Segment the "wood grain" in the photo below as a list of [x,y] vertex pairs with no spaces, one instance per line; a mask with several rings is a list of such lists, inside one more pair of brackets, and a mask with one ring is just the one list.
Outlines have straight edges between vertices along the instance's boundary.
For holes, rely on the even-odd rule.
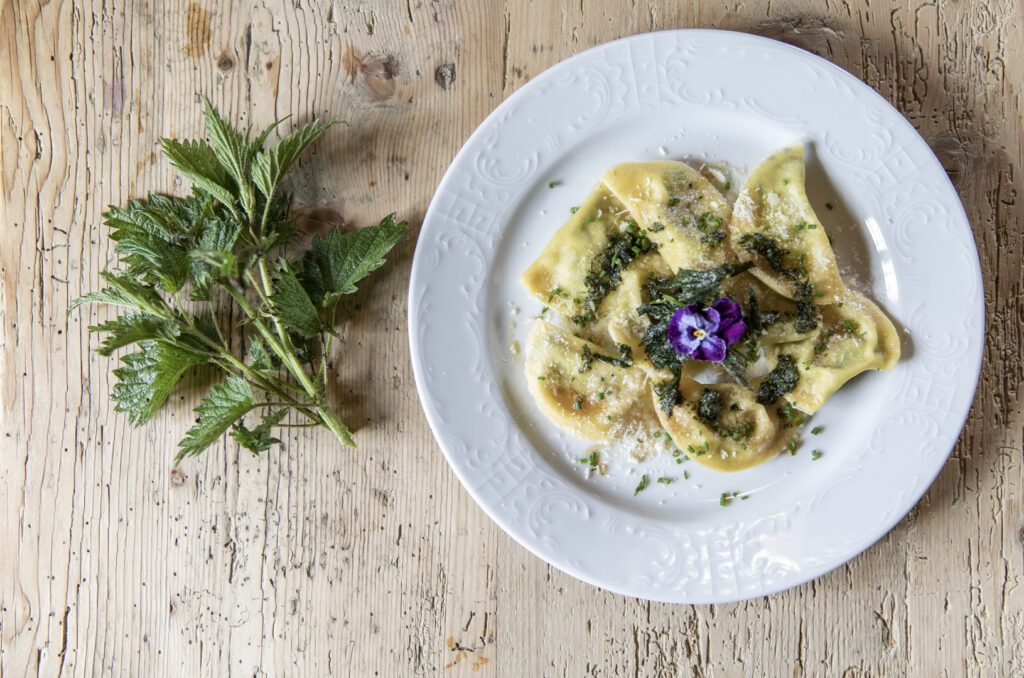
[[[946,2],[858,0],[577,3],[436,1],[243,3],[0,0],[0,600],[0,675],[282,675],[735,676],[1024,675],[1022,468],[1022,217],[1022,5],[1014,0]],[[445,464],[421,413],[411,374],[405,328],[410,241],[346,310],[335,387],[347,418],[360,424],[358,453],[339,450],[327,433],[293,435],[281,451],[254,459],[226,441],[174,472],[169,463],[199,392],[189,387],[148,428],[131,429],[109,401],[111,361],[91,354],[86,327],[107,312],[95,310],[64,316],[70,299],[98,285],[98,273],[113,254],[99,220],[103,208],[154,189],[182,189],[180,178],[158,157],[158,138],[201,134],[200,98],[206,95],[231,116],[259,126],[287,114],[344,119],[295,175],[294,186],[310,229],[329,217],[364,226],[393,211],[418,226],[434,188],[461,143],[499,102],[546,67],[587,47],[636,32],[690,26],[726,28],[776,37],[823,55],[873,85],[908,117],[938,153],[965,202],[983,262],[989,337],[982,381],[969,422],[952,457],[925,499],[890,535],[853,562],[814,582],[771,598],[731,605],[692,607],[645,603],[599,591],[549,567],[512,542],[476,507]]]

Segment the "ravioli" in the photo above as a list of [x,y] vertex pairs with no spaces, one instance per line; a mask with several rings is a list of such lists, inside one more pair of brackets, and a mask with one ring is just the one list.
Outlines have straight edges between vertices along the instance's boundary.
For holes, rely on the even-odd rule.
[[650,239],[658,245],[659,253],[672,268],[706,269],[726,263],[729,255],[724,243],[732,209],[727,201],[709,180],[685,163],[674,161],[622,163],[605,172],[602,180],[640,226],[648,231]]
[[796,362],[801,373],[794,390],[786,396],[797,409],[809,414],[817,412],[835,392],[851,379],[867,370],[887,370],[895,365],[900,355],[899,337],[893,324],[874,302],[854,291],[848,291],[834,303],[821,308],[821,327],[812,334],[798,341],[765,345],[765,350],[773,367],[781,354],[790,355]]
[[835,303],[846,291],[825,229],[810,205],[805,188],[804,147],[798,144],[775,153],[755,168],[740,194],[735,205],[729,236],[731,248],[741,261],[753,261],[757,266],[751,271],[778,293],[793,299],[808,295],[800,290],[800,283],[810,283],[815,304]]
[[[554,423],[579,437],[604,442],[654,440],[663,429],[679,448],[698,463],[718,471],[739,471],[765,462],[791,446],[804,419],[793,412],[815,413],[844,384],[865,370],[891,368],[900,357],[899,338],[891,321],[872,301],[844,286],[827,235],[807,199],[802,145],[773,154],[755,169],[732,209],[713,182],[686,164],[670,161],[624,163],[612,168],[522,276],[524,287],[573,328],[569,331],[537,318],[525,346],[528,388],[539,409]],[[730,346],[723,362],[712,362],[700,342],[715,340]],[[677,383],[681,402],[667,412],[662,409],[665,383]],[[645,345],[658,352],[659,370],[647,359]],[[673,284],[647,285],[654,278],[673,278]],[[724,321],[700,303],[730,316]],[[748,271],[736,272],[740,262],[752,263]],[[747,327],[729,336],[741,318]],[[700,383],[727,378],[739,383]]]
[[[679,389],[684,402],[674,407],[670,416],[659,406],[657,413],[661,424],[679,448],[694,461],[719,471],[737,471],[757,465],[777,455],[792,437],[793,429],[781,426],[775,414],[757,402],[749,390],[735,384],[701,384],[685,377],[680,380]],[[698,405],[707,391],[720,397],[720,412],[714,425],[700,418]]]
[[650,387],[645,372],[637,367],[618,367],[598,359],[586,360],[583,356],[587,350],[593,355],[609,355],[606,350],[542,320],[537,319],[526,343],[526,372],[529,390],[542,412],[557,425],[583,438],[599,441],[610,441],[637,430],[647,433],[657,430],[658,420],[649,392]]
[[530,293],[551,308],[567,317],[577,316],[583,299],[587,297],[586,277],[592,261],[605,250],[612,235],[620,230],[629,217],[625,208],[603,184],[599,184],[566,223],[558,229],[540,255],[522,275],[521,282]]

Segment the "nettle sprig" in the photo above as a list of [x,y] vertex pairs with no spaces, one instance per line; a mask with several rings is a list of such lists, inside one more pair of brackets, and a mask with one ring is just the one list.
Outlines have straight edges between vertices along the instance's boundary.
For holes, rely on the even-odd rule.
[[[288,215],[290,196],[280,188],[282,179],[304,151],[334,123],[314,121],[288,134],[276,145],[266,147],[267,137],[281,120],[254,137],[231,126],[207,100],[205,110],[207,140],[162,140],[164,155],[192,184],[191,196],[178,197],[152,193],[146,199],[111,208],[103,216],[119,259],[119,268],[101,273],[107,287],[74,300],[70,309],[95,301],[128,309],[115,319],[88,329],[107,334],[97,352],[105,356],[132,344],[137,350],[122,357],[113,394],[117,411],[126,413],[131,424],[140,425],[151,419],[189,369],[212,364],[226,379],[212,386],[196,409],[197,420],[180,443],[175,463],[202,452],[230,429],[233,440],[257,454],[280,442],[271,432],[279,426],[325,426],[346,446],[355,446],[350,429],[328,405],[328,358],[335,335],[335,309],[340,297],[357,292],[356,283],[385,263],[385,255],[407,234],[407,224],[388,215],[379,225],[347,233],[334,229],[300,254],[288,250],[294,226]],[[235,350],[225,316],[238,321],[244,353]],[[300,423],[284,423],[294,411]],[[233,313],[213,311],[233,304]]]

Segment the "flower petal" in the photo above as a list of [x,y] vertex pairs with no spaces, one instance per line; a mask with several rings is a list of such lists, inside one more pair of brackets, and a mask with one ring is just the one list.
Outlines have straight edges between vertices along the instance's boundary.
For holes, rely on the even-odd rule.
[[704,322],[701,328],[705,330],[706,333],[710,335],[717,332],[720,326],[721,321],[721,317],[718,311],[710,307],[708,308],[702,308],[701,315]]
[[714,335],[709,335],[703,340],[694,357],[698,359],[713,362],[722,362],[725,358],[727,346],[724,340]]
[[676,352],[693,358],[702,341],[694,337],[693,332],[699,320],[687,307],[676,310],[670,320],[667,329],[667,337],[670,344]]
[[728,346],[733,345],[741,339],[745,333],[747,328],[746,324],[742,319],[738,319],[731,324],[720,329],[719,335],[723,338]]
[[718,312],[720,316],[720,321],[722,326],[731,324],[738,320],[742,320],[742,310],[739,304],[729,297],[721,297],[711,307]]

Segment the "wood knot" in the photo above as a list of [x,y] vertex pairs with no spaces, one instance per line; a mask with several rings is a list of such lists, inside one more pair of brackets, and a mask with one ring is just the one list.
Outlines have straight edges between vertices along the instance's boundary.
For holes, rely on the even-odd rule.
[[375,102],[387,100],[393,96],[397,87],[396,78],[400,71],[398,59],[394,55],[373,56],[369,54],[363,54],[350,44],[343,56],[343,62],[349,82],[355,83],[359,78],[365,87],[370,99]]
[[172,468],[169,474],[169,481],[171,485],[177,487],[182,485],[186,482],[187,476],[181,471],[177,468]]
[[456,79],[456,69],[454,63],[445,63],[438,66],[435,71],[435,82],[444,90],[448,90],[454,83]]
[[222,53],[218,59],[217,64],[218,69],[223,72],[227,72],[231,70],[234,66],[234,60],[226,53]]

